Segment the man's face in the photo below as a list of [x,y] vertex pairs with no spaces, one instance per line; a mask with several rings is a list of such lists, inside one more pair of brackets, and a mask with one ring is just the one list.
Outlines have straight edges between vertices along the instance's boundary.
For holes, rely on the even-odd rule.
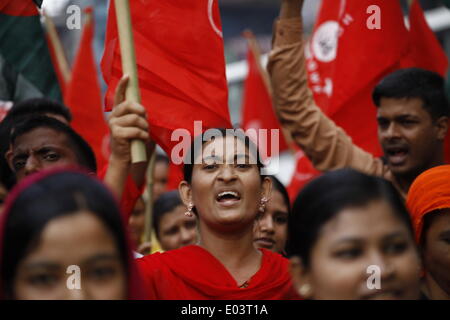
[[16,139],[10,150],[7,154],[7,159],[10,167],[15,172],[17,181],[19,181],[30,174],[45,169],[57,166],[74,165],[79,165],[79,162],[73,149],[69,143],[65,134],[49,128],[41,127],[32,130],[16,138]]
[[377,112],[378,130],[378,136],[389,166],[394,175],[407,176],[411,175],[415,176],[424,170],[430,168],[434,163],[441,144],[439,137],[441,131],[433,121],[430,114],[423,107],[422,99],[415,98],[407,99],[382,98]]
[[168,179],[168,167],[169,167],[167,163],[163,161],[159,161],[155,163],[154,172],[153,196],[153,198],[155,202],[160,196],[160,195],[166,191]]

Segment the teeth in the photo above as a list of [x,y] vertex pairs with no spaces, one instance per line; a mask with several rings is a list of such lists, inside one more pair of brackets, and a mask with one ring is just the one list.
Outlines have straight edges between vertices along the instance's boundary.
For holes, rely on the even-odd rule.
[[226,195],[231,195],[235,197],[238,197],[238,194],[235,192],[229,191],[225,191],[227,192],[223,192],[219,194],[218,193],[218,197],[222,197]]

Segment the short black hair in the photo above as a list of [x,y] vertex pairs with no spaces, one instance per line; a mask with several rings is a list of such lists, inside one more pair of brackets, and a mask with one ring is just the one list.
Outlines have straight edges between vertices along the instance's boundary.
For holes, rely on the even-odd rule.
[[352,169],[339,169],[324,174],[313,180],[304,187],[295,200],[292,211],[288,218],[288,238],[286,247],[288,256],[299,256],[306,267],[309,267],[311,250],[318,239],[322,227],[344,209],[351,207],[362,207],[375,200],[384,200],[391,206],[396,215],[407,227],[412,239],[414,239],[414,232],[409,214],[401,197],[392,184],[383,178],[367,175]]
[[155,157],[155,163],[162,162],[168,165],[169,165],[169,159],[166,155],[158,153],[157,153]]
[[184,204],[183,203],[180,196],[177,190],[167,192],[163,193],[155,202],[153,208],[153,227],[155,231],[156,237],[159,239],[160,222],[163,216],[168,213],[172,211],[179,206]]
[[382,98],[392,98],[397,99],[408,98],[418,98],[422,100],[424,109],[430,114],[433,120],[443,116],[450,116],[450,110],[449,101],[445,89],[445,80],[438,73],[418,68],[407,68],[398,70],[384,77],[375,88],[372,94],[372,98],[375,105],[379,107]]
[[7,295],[1,298],[15,299],[13,285],[18,265],[26,256],[32,248],[38,244],[40,236],[48,223],[57,218],[70,215],[85,210],[95,215],[111,233],[120,254],[125,269],[128,274],[128,261],[130,253],[128,247],[119,207],[112,193],[97,179],[86,174],[58,169],[56,173],[52,173],[29,185],[19,193],[6,214],[8,215],[4,228],[3,239],[0,239],[2,245],[0,273],[1,279],[1,286],[0,291]]
[[0,123],[0,181],[7,189],[11,189],[16,183],[15,175],[9,167],[5,157],[5,155],[10,145],[10,134],[13,127],[30,117],[49,114],[63,116],[69,123],[72,119],[70,111],[67,107],[57,101],[44,98],[34,98],[15,103],[6,116]]
[[50,114],[62,116],[65,119],[70,123],[72,120],[72,116],[70,110],[64,105],[57,101],[46,98],[32,98],[15,103],[8,113],[5,119],[22,117],[23,116],[33,116],[37,115]]
[[254,155],[257,162],[257,166],[259,170],[261,179],[262,179],[266,176],[261,174],[261,169],[265,167],[261,159],[260,153],[255,143],[246,135],[242,129],[210,128],[199,135],[194,139],[192,143],[188,153],[184,156],[184,167],[183,165],[184,180],[189,183],[191,183],[193,170],[195,161],[197,156],[201,156],[200,151],[198,148],[211,141],[214,139],[216,134],[222,137],[232,136],[237,138],[244,142],[245,147]]
[[66,135],[68,141],[72,146],[79,162],[78,164],[83,167],[92,172],[96,172],[97,170],[95,154],[87,142],[77,133],[70,127],[59,121],[53,118],[42,116],[37,116],[28,118],[16,126],[12,128],[10,139],[12,145],[18,137],[38,128],[48,128]]

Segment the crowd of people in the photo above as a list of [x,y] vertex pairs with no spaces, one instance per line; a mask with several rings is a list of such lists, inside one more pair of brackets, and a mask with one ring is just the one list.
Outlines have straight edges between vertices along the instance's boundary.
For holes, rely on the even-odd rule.
[[[249,137],[217,128],[221,136],[199,135],[194,140],[183,164],[183,179],[176,190],[166,190],[170,159],[159,154],[156,158],[152,204],[143,196],[148,163],[131,163],[130,142],[136,139],[144,141],[149,156],[156,151],[150,132],[145,107],[124,98],[129,77],[124,76],[117,87],[113,110],[108,118],[111,154],[106,168],[97,168],[95,155],[88,143],[69,126],[73,116],[64,105],[43,97],[15,103],[0,125],[0,195],[2,202],[0,217],[0,299],[136,299],[185,300],[208,299],[294,300],[311,299],[450,299],[450,167],[444,161],[444,141],[449,128],[450,105],[444,89],[445,80],[436,73],[416,68],[402,69],[386,76],[373,90],[373,101],[377,108],[378,138],[385,156],[377,158],[353,144],[352,139],[317,107],[307,83],[301,15],[303,0],[283,0],[279,18],[275,25],[273,46],[268,65],[275,106],[281,124],[322,174],[307,184],[291,204],[285,186],[276,178],[262,174],[263,163],[257,147]],[[153,208],[152,224],[155,240],[151,243],[144,241],[146,205]],[[68,286],[69,268],[79,268],[79,279]]]

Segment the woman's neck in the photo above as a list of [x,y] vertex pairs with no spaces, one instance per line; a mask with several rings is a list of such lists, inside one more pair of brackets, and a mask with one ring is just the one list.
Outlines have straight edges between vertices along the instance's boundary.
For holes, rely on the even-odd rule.
[[213,231],[206,226],[200,225],[200,240],[199,245],[211,253],[214,257],[220,261],[233,277],[236,281],[238,285],[241,285],[250,279],[259,269],[261,265],[262,253],[253,246],[253,226],[239,232],[230,233]]

